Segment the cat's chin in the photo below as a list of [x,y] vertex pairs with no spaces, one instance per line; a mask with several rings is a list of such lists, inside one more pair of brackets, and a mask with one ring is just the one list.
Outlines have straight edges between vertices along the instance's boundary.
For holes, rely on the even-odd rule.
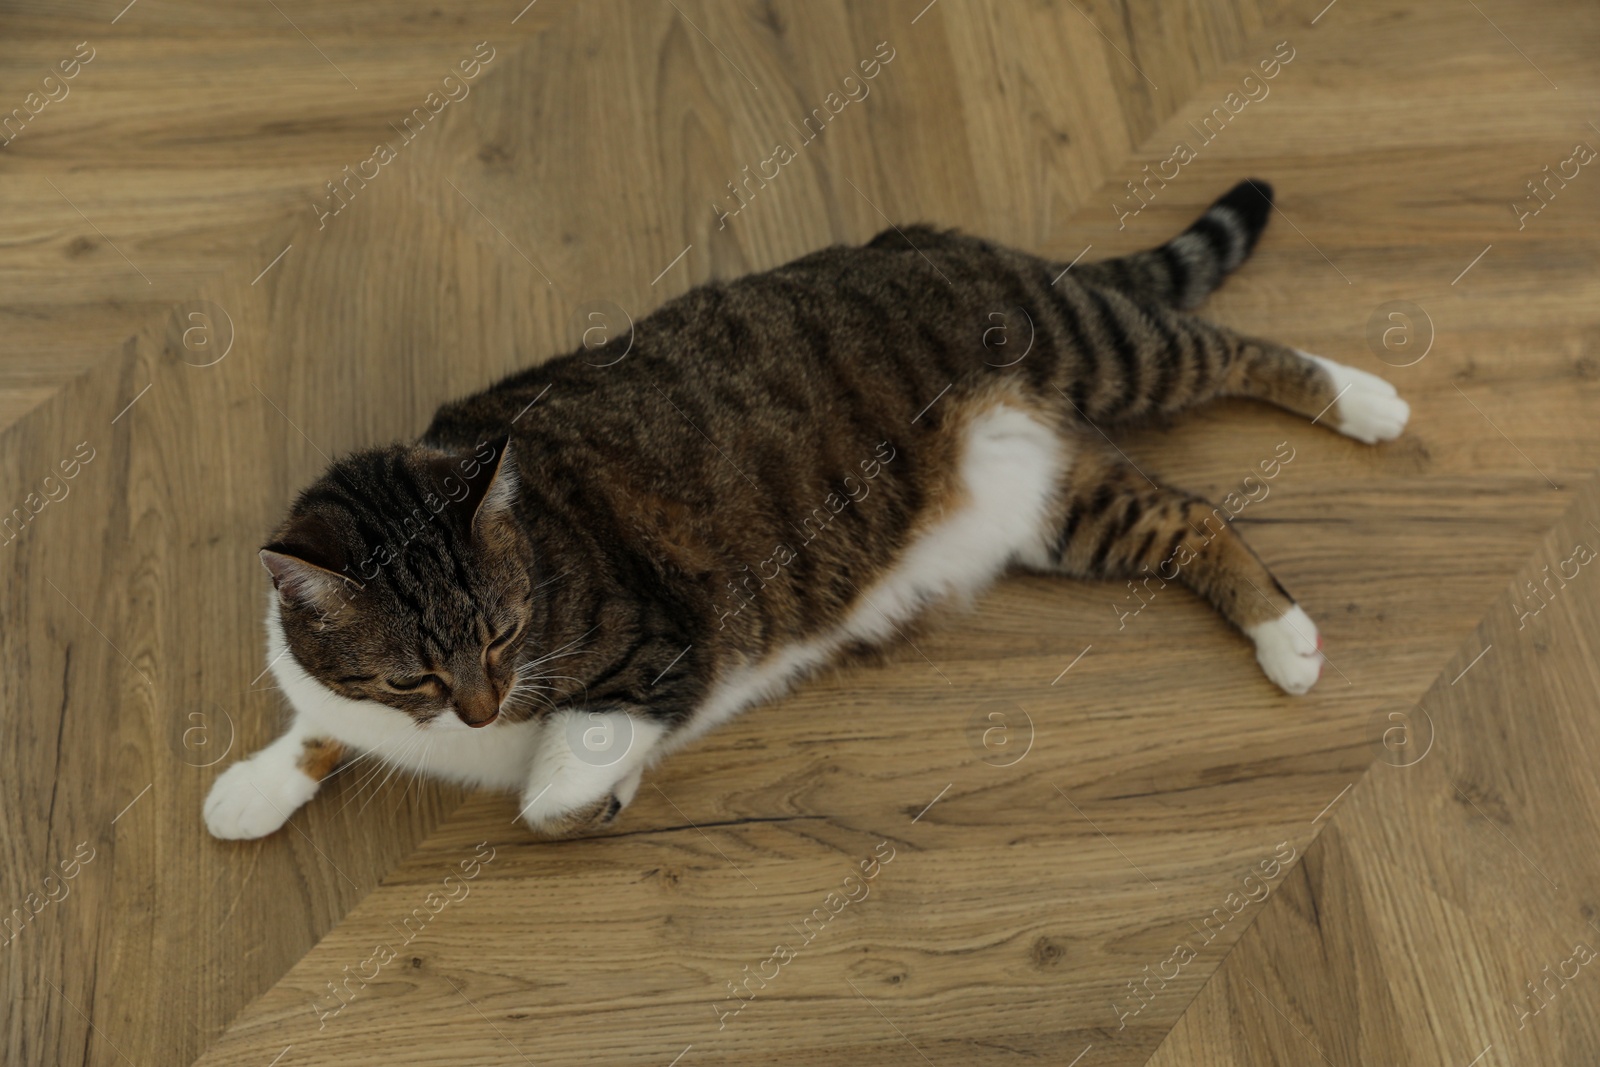
[[501,716],[484,726],[478,727],[470,726],[451,711],[446,710],[421,723],[421,729],[431,733],[486,733],[499,727],[507,721]]

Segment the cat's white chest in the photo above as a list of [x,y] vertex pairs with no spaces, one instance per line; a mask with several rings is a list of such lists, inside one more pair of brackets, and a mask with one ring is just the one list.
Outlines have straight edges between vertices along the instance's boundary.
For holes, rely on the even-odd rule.
[[538,723],[501,721],[476,730],[450,715],[440,716],[424,729],[404,713],[374,702],[352,700],[335,693],[310,676],[287,650],[274,597],[267,617],[268,647],[274,675],[297,713],[297,725],[306,735],[329,738],[390,764],[432,777],[492,788],[517,789],[523,788],[538,738]]

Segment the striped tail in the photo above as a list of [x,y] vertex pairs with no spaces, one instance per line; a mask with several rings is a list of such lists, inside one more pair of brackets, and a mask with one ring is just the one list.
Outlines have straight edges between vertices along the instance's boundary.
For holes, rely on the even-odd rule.
[[1134,298],[1186,309],[1196,307],[1249,257],[1271,214],[1273,190],[1266,181],[1247,178],[1216,201],[1191,226],[1161,247],[1080,267],[1076,273],[1084,279],[1122,292]]

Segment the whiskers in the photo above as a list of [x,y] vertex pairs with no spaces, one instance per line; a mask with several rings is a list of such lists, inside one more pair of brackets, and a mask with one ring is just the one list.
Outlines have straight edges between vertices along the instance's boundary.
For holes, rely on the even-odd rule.
[[405,785],[395,807],[403,801],[412,784],[425,776],[427,763],[436,739],[419,724],[398,749],[391,751],[368,750],[360,753],[324,780],[324,784],[336,776],[354,772],[360,766],[360,777],[351,790],[351,794],[338,811],[341,812],[356,800],[367,795],[357,811],[364,811],[398,773],[406,771]]
[[[339,812],[360,798],[359,811],[363,811],[398,778],[402,785],[396,804],[404,803],[414,784],[421,793],[431,758],[443,750],[447,764],[457,756],[451,755],[463,744],[462,737],[470,732],[453,723],[440,729],[431,719],[423,722],[412,721],[413,727],[401,740],[386,743],[382,748],[362,751],[335,771],[326,781],[343,774],[356,779]],[[559,672],[568,668],[560,660],[594,653],[582,645],[598,629],[598,625],[556,649],[532,659],[516,668],[514,682],[502,702],[502,718],[508,725],[533,719],[545,712],[557,711],[577,694],[588,695],[584,679]],[[437,714],[448,717],[455,714],[447,707]],[[455,740],[442,740],[440,734],[449,733]],[[493,732],[494,724],[483,729]]]
[[[560,708],[556,698],[569,692],[575,687],[586,691],[586,687],[582,681],[571,676],[548,672],[534,673],[526,667],[518,669],[516,681],[505,698],[504,705],[507,709],[518,713],[516,722],[528,717],[543,709],[553,712]],[[570,686],[542,684],[546,682],[570,682]]]
[[[576,688],[587,692],[584,681],[572,676],[555,673],[560,668],[553,665],[555,661],[573,656],[592,654],[590,649],[573,648],[595,631],[597,625],[563,646],[519,666],[516,670],[516,679],[502,706],[517,713],[517,721],[536,715],[542,708],[553,712],[560,709],[556,698]],[[567,681],[570,685],[541,684]]]

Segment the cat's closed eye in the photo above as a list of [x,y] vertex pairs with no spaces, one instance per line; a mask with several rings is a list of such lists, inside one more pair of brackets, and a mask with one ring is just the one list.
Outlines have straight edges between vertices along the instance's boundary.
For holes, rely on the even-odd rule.
[[386,679],[385,684],[391,689],[398,692],[416,692],[430,686],[445,690],[444,682],[435,674],[426,674],[419,677],[407,679]]

